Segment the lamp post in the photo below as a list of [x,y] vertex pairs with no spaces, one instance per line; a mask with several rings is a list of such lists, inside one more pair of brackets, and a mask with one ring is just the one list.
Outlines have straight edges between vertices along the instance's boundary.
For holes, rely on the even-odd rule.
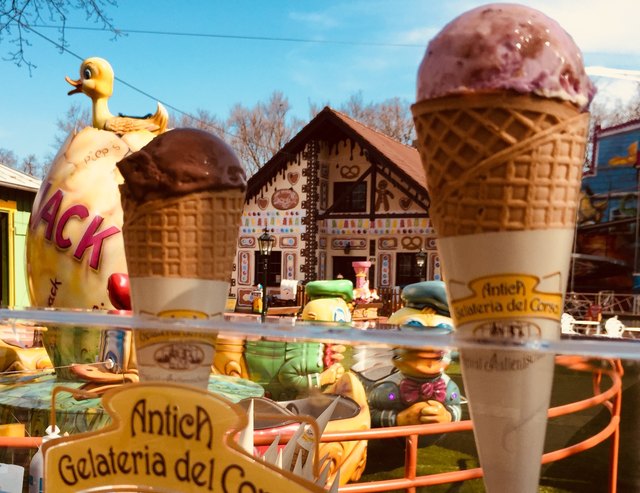
[[268,270],[268,263],[275,241],[275,237],[269,234],[268,229],[265,227],[264,231],[258,239],[259,248],[263,263],[263,300],[261,316],[261,321],[264,323],[266,319],[267,307],[267,292]]
[[424,281],[425,280],[423,276],[424,268],[425,263],[427,255],[425,251],[424,253],[422,247],[418,253],[416,253],[416,263],[419,270],[419,273],[420,281]]

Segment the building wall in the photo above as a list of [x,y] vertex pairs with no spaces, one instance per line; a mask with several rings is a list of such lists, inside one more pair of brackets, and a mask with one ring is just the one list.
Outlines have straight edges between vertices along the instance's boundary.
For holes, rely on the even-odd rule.
[[[256,273],[255,254],[258,250],[257,238],[262,234],[265,228],[277,239],[273,249],[282,252],[282,264],[281,279],[301,280],[304,278],[301,268],[302,261],[301,252],[303,246],[301,237],[306,231],[303,221],[307,213],[302,203],[305,199],[303,188],[308,180],[303,171],[308,163],[299,155],[289,163],[285,171],[277,175],[275,180],[265,186],[261,193],[245,205],[240,230],[238,248],[234,270],[232,293],[236,295],[238,306],[250,306],[251,292],[255,290],[255,277]],[[279,290],[271,290],[275,295]]]
[[[424,209],[410,199],[397,187],[379,174],[374,185],[372,176],[367,177],[367,213],[371,212],[371,193],[373,193],[373,208],[379,213],[388,214],[392,217],[372,220],[368,218],[331,218],[317,221],[318,248],[315,253],[317,264],[314,270],[314,279],[331,279],[338,275],[334,262],[364,259],[374,262],[375,278],[370,278],[370,288],[391,287],[396,285],[397,254],[406,253],[416,254],[421,248],[428,252],[424,276],[428,279],[441,279],[440,262],[437,254],[434,233],[427,218],[409,218],[393,217],[394,213],[424,213]],[[251,294],[255,289],[255,260],[258,249],[257,239],[266,227],[276,240],[273,250],[283,252],[280,279],[305,280],[306,246],[305,235],[308,229],[305,223],[310,205],[308,191],[310,156],[304,152],[292,157],[287,167],[263,188],[262,192],[246,204],[243,214],[231,292],[236,296],[238,308],[249,308],[251,301]],[[318,166],[318,212],[323,213],[334,203],[333,184],[337,181],[355,182],[371,167],[364,150],[347,139],[334,146],[320,144],[317,158]],[[277,295],[280,288],[270,287],[268,293]]]
[[[436,249],[434,233],[427,218],[404,218],[398,216],[389,218],[327,219],[321,221],[319,228],[321,262],[319,266],[322,273],[328,278],[334,277],[338,274],[333,267],[334,258],[344,256],[365,257],[374,263],[375,279],[370,279],[370,287],[391,287],[396,285],[396,263],[398,253],[416,253],[422,248],[427,252],[426,279],[437,279],[441,277],[439,260]],[[321,146],[320,155],[320,172],[321,180],[326,177],[327,204],[330,206],[334,201],[332,184],[337,181],[357,181],[370,167],[366,154],[356,143],[353,149],[350,141],[344,141],[339,144],[338,149]],[[422,208],[408,198],[398,187],[381,175],[377,175],[376,183],[373,185],[373,176],[369,175],[366,179],[368,196],[366,212],[371,213],[372,202],[375,213],[390,215],[425,212]],[[343,251],[348,242],[350,247],[348,255]],[[321,183],[321,210],[324,202]]]
[[9,293],[2,298],[9,304],[18,307],[26,307],[30,305],[28,290],[28,285],[26,259],[26,238],[28,222],[36,192],[30,192],[6,188],[0,188],[0,212],[8,215],[9,233],[8,243],[9,249],[8,265],[2,265],[2,269],[8,269],[9,279]]

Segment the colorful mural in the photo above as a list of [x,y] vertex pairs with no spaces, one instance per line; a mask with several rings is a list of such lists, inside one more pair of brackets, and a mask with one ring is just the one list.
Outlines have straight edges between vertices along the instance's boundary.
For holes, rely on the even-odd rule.
[[632,289],[632,273],[638,269],[636,249],[634,245],[638,244],[637,224],[640,157],[639,151],[640,135],[640,119],[608,128],[595,128],[593,158],[583,178],[579,209],[574,266],[575,278],[571,284],[576,291],[596,291],[605,289],[628,290]]
[[583,181],[583,194],[581,198],[580,217],[581,223],[598,223],[636,216],[636,207],[640,160],[638,149],[638,145],[640,141],[640,120],[605,129],[598,129],[595,134],[594,141],[594,158],[591,166]]

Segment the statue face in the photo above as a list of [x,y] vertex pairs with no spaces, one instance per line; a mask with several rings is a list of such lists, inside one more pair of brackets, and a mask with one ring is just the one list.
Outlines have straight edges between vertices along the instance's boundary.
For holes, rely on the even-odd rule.
[[422,349],[418,350],[410,349],[401,349],[399,348],[395,350],[393,361],[394,366],[402,373],[407,376],[418,378],[428,378],[437,376],[444,372],[448,366],[449,360],[445,351],[434,349]]
[[306,304],[301,316],[302,320],[313,320],[321,322],[351,322],[351,313],[347,304],[342,298],[320,298],[311,301]]

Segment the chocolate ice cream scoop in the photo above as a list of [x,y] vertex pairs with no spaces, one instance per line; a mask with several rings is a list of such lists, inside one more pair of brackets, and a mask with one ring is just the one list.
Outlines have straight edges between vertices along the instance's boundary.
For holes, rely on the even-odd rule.
[[160,135],[137,152],[121,160],[117,165],[125,180],[120,189],[122,195],[137,202],[142,202],[209,190],[237,189],[246,190],[246,176],[245,171],[231,147],[220,138],[203,130],[187,128],[178,128]]

